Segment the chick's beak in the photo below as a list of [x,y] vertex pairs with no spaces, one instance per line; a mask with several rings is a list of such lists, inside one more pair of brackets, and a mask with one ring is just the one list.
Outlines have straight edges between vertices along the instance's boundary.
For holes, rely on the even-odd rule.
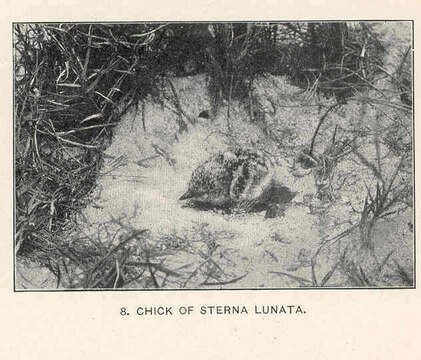
[[194,193],[190,190],[188,190],[178,199],[180,200],[184,200],[194,197]]

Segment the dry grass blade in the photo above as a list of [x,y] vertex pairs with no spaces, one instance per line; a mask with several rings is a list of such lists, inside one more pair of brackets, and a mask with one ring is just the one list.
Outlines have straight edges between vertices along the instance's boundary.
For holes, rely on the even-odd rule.
[[324,287],[330,279],[338,267],[340,263],[339,260],[332,268],[323,278],[320,284],[320,286]]
[[231,284],[235,283],[241,280],[247,276],[249,274],[247,273],[240,276],[230,280],[224,281],[212,282],[206,281],[201,284],[201,285],[210,286],[219,286]]
[[378,270],[379,274],[384,268],[384,267],[388,262],[391,256],[395,251],[396,250],[391,250],[385,257],[382,262],[383,263],[379,264]]
[[168,24],[164,24],[158,27],[157,28],[145,33],[139,34],[132,34],[131,37],[133,37],[138,38],[147,36],[153,34],[155,32],[156,32],[165,27],[169,25]]
[[383,177],[381,173],[379,171],[374,164],[370,163],[358,150],[354,149],[353,151],[357,156],[362,163],[373,172],[374,175],[383,183],[384,183]]
[[81,120],[80,124],[82,124],[86,122],[94,119],[102,118],[105,116],[101,113],[95,113],[97,114],[90,115],[82,120]]
[[268,273],[285,276],[294,280],[298,282],[302,285],[307,287],[308,286],[313,283],[313,282],[307,279],[293,275],[288,273],[276,271],[271,271]]
[[412,286],[414,285],[414,281],[413,276],[409,275],[407,271],[395,260],[394,259],[394,263],[396,267],[396,273],[398,277],[402,280],[404,284],[406,284],[410,286]]
[[132,261],[128,261],[125,266],[145,267],[150,268],[150,267],[154,268],[159,271],[166,274],[166,275],[175,277],[179,277],[182,275],[181,274],[164,266],[160,263],[148,262]]
[[148,230],[138,230],[130,234],[126,239],[122,241],[117,245],[108,251],[108,253],[100,259],[97,262],[92,268],[88,274],[85,283],[84,287],[89,288],[93,275],[98,269],[98,268],[106,262],[111,256],[121,248],[127,244],[127,243],[141,235],[142,235]]

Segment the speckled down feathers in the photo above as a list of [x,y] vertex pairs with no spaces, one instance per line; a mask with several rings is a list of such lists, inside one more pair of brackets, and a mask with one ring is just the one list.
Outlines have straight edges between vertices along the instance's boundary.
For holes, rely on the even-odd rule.
[[[185,200],[189,199],[188,204],[195,207],[210,208],[214,207],[221,208],[241,208],[246,211],[261,210],[270,203],[273,197],[274,181],[274,163],[272,159],[259,151],[241,148],[233,148],[220,152],[212,156],[193,171],[186,193],[181,196],[179,200]],[[284,191],[283,198],[288,198],[288,193]]]

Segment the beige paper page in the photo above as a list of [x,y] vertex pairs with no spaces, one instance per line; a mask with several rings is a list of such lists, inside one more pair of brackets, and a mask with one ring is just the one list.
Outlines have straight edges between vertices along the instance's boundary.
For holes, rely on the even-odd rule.
[[[1,202],[3,238],[0,242],[0,317],[0,357],[6,359],[91,359],[136,358],[169,359],[175,358],[222,359],[232,358],[249,359],[261,358],[266,359],[418,359],[421,355],[418,341],[421,319],[421,296],[419,288],[393,289],[320,289],[301,288],[290,285],[282,289],[275,285],[259,288],[260,277],[238,286],[228,284],[221,290],[199,289],[126,291],[16,291],[14,281],[13,216],[13,111],[12,22],[145,21],[196,21],[391,20],[414,20],[415,120],[418,113],[417,91],[420,80],[416,65],[418,56],[417,34],[421,31],[420,5],[415,1],[356,1],[351,2],[319,1],[282,2],[270,1],[240,1],[236,2],[216,1],[163,1],[150,3],[129,1],[114,2],[86,1],[26,1],[1,3],[0,69],[2,96],[0,115],[4,124],[0,142],[2,168],[1,181]],[[416,154],[414,163],[417,170],[420,165]],[[157,201],[158,195],[150,192],[153,201]],[[419,274],[419,263],[416,262],[415,274]],[[416,192],[416,205],[420,198]],[[158,225],[165,228],[165,221]]]

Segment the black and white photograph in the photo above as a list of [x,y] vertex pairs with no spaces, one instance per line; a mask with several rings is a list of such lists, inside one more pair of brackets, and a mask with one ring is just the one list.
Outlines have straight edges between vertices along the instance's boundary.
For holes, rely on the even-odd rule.
[[160,290],[407,289],[415,289],[414,100],[413,21],[405,20],[354,20],[190,22],[13,22],[13,59],[14,205],[14,291]]

